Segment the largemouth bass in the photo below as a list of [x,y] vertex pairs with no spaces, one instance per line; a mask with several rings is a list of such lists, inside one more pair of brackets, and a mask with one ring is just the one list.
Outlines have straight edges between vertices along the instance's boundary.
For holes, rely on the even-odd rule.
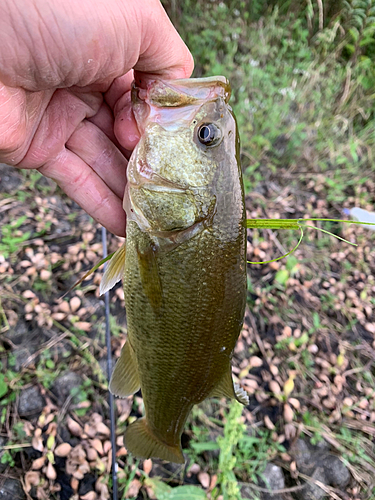
[[145,416],[131,424],[126,430],[124,440],[126,448],[138,458],[155,457],[179,463],[184,462],[181,446],[181,436],[187,417],[193,406],[208,397],[232,397],[247,405],[247,395],[240,387],[234,387],[231,372],[231,356],[242,326],[246,297],[245,214],[243,187],[239,157],[239,139],[235,119],[229,105],[230,89],[228,81],[223,77],[148,82],[145,88],[134,86],[132,91],[133,109],[142,136],[129,161],[124,206],[127,215],[126,244],[112,258],[103,278],[101,292],[111,288],[119,279],[123,279],[128,330],[128,337],[110,380],[110,389],[116,396],[127,397],[141,388],[145,407]]

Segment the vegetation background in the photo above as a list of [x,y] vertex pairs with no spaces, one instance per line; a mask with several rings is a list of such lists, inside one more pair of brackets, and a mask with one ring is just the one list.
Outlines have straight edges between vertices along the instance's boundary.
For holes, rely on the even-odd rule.
[[[245,410],[233,403],[211,400],[194,409],[183,438],[188,464],[183,468],[150,460],[140,463],[127,455],[122,443],[123,428],[143,411],[141,396],[117,402],[117,446],[120,498],[194,499],[295,498],[375,499],[375,266],[374,233],[363,227],[317,222],[316,226],[359,244],[354,248],[312,228],[295,254],[278,262],[248,266],[249,306],[234,358],[234,375],[250,393],[250,404]],[[163,4],[196,59],[195,76],[226,75],[232,84],[232,104],[238,121],[249,218],[279,218],[316,217],[343,218],[343,209],[355,206],[375,210],[375,0],[344,0],[265,1],[167,0]],[[50,182],[35,172],[17,172],[4,165],[0,166],[0,474],[0,499],[51,498],[93,500],[111,498],[111,465],[102,301],[98,296],[99,271],[62,302],[58,300],[80,273],[101,259],[100,228]],[[251,230],[248,235],[248,259],[262,262],[282,255],[295,246],[298,235],[290,231]],[[112,347],[116,357],[126,336],[123,295],[119,286],[111,297]],[[111,236],[111,251],[119,247],[122,241]],[[272,497],[267,489],[278,490]]]

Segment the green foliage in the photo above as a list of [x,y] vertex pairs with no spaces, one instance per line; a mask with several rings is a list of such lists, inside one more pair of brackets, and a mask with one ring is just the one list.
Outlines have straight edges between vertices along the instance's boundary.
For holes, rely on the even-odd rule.
[[0,373],[0,398],[1,398],[7,393],[8,389],[8,385],[5,379],[5,375]]
[[20,247],[22,243],[29,239],[31,232],[29,231],[24,232],[19,228],[23,225],[27,218],[27,216],[23,216],[7,224],[2,225],[1,228],[0,253],[6,258],[17,251]]
[[223,74],[229,78],[233,91],[231,102],[235,112],[240,130],[245,189],[249,192],[275,176],[280,183],[279,168],[287,168],[291,171],[307,170],[324,174],[323,188],[329,201],[341,203],[356,190],[361,180],[373,176],[374,166],[370,156],[375,147],[375,66],[373,62],[375,50],[374,39],[374,0],[324,1],[322,13],[317,2],[244,1],[210,2],[188,0],[184,2],[165,2],[173,19],[196,60],[195,76]]
[[224,500],[241,500],[240,489],[234,471],[238,458],[236,452],[239,441],[243,438],[246,427],[240,420],[243,408],[237,401],[232,401],[230,407],[224,429],[224,435],[217,440],[220,449],[219,464],[219,469],[220,473],[219,478],[220,485]]
[[207,498],[205,492],[201,488],[194,486],[178,486],[174,488],[157,479],[146,478],[145,483],[147,486],[151,487],[157,499],[158,500],[204,500]]

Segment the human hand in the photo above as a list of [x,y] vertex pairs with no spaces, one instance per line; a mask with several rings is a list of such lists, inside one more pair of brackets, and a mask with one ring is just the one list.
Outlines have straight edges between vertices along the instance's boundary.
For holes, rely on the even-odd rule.
[[0,22],[0,161],[19,168],[34,168],[53,180],[91,216],[117,235],[125,236],[125,215],[122,205],[126,176],[127,158],[139,139],[138,132],[130,107],[130,90],[134,71],[166,78],[184,78],[190,76],[193,68],[192,56],[174,28],[158,0],[82,0],[78,3],[74,0],[3,0]]

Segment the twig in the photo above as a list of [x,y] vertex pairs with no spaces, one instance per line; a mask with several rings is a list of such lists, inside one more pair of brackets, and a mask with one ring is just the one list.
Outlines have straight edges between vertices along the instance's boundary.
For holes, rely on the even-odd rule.
[[323,14],[323,5],[322,0],[317,0],[319,13],[319,29],[320,31],[323,30],[324,21]]
[[36,352],[29,356],[25,362],[21,365],[25,368],[43,351],[48,349],[52,347],[56,344],[58,343],[66,337],[72,333],[69,331],[65,331],[65,332],[56,337],[53,338],[48,341],[41,346]]
[[30,447],[33,445],[30,443],[23,443],[19,444],[7,445],[1,447],[2,450],[8,450],[20,448],[25,448]]

